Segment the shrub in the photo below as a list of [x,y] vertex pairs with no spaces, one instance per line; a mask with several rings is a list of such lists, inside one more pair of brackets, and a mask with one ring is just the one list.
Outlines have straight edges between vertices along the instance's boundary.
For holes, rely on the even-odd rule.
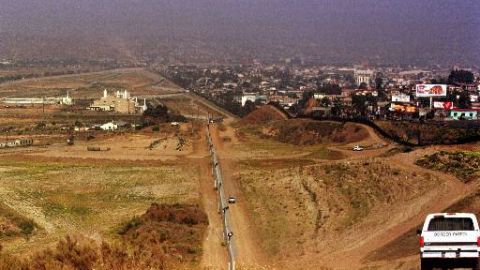
[[134,217],[123,225],[119,231],[119,234],[122,235],[133,229],[134,229],[143,224],[142,218],[135,216]]

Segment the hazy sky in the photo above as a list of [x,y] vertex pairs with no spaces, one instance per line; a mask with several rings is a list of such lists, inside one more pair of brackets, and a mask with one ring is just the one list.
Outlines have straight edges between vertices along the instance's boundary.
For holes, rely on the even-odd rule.
[[59,37],[70,35],[93,40],[102,35],[136,40],[141,42],[145,37],[201,39],[216,45],[226,42],[260,48],[264,50],[273,49],[280,45],[298,48],[299,53],[308,54],[317,49],[319,55],[347,55],[354,60],[371,58],[402,59],[429,59],[435,61],[446,59],[479,64],[480,58],[480,1],[476,0],[271,0],[0,0],[0,31],[25,35]]

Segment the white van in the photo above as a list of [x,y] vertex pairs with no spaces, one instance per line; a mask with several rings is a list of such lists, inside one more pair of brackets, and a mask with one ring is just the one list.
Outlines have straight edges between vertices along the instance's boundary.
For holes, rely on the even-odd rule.
[[442,269],[453,268],[470,268],[475,270],[479,270],[480,235],[479,228],[476,216],[470,213],[439,213],[428,215],[425,221],[422,229],[416,232],[420,237],[421,270],[433,269],[438,267]]

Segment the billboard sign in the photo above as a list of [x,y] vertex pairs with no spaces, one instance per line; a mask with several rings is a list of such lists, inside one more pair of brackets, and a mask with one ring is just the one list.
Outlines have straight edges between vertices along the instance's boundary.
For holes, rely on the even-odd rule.
[[393,102],[390,106],[390,111],[400,112],[411,113],[415,113],[417,110],[418,109],[414,106],[409,105],[405,105],[393,104]]
[[419,97],[445,97],[447,94],[447,85],[441,84],[417,84],[416,87],[416,96]]
[[392,97],[392,102],[404,103],[408,103],[412,100],[410,100],[410,95],[406,95],[406,94],[401,93],[399,94],[393,94]]
[[436,100],[433,104],[433,107],[437,109],[440,109],[449,110],[453,109],[453,102],[436,102]]

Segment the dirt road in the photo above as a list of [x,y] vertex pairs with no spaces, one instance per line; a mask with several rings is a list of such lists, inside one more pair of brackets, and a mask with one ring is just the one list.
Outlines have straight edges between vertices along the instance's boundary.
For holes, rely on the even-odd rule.
[[[233,229],[236,245],[237,265],[252,266],[262,266],[267,264],[259,243],[256,237],[252,220],[246,206],[245,200],[235,174],[235,161],[233,156],[229,155],[229,149],[224,145],[217,126],[213,125],[211,128],[211,133],[213,142],[216,147],[221,166],[226,196],[235,196],[238,202],[230,207],[231,221],[232,231]],[[228,125],[226,125],[228,130],[232,128]]]
[[205,134],[202,133],[201,139],[197,140],[195,146],[197,149],[198,153],[202,153],[202,157],[196,160],[200,166],[201,173],[200,182],[200,191],[202,198],[203,207],[208,217],[209,223],[205,240],[203,244],[203,254],[201,264],[201,268],[214,270],[227,269],[228,261],[228,254],[223,244],[223,227],[221,217],[218,212],[218,201],[216,192],[213,187],[213,177],[211,173],[211,165],[209,161],[209,156],[205,138]]

